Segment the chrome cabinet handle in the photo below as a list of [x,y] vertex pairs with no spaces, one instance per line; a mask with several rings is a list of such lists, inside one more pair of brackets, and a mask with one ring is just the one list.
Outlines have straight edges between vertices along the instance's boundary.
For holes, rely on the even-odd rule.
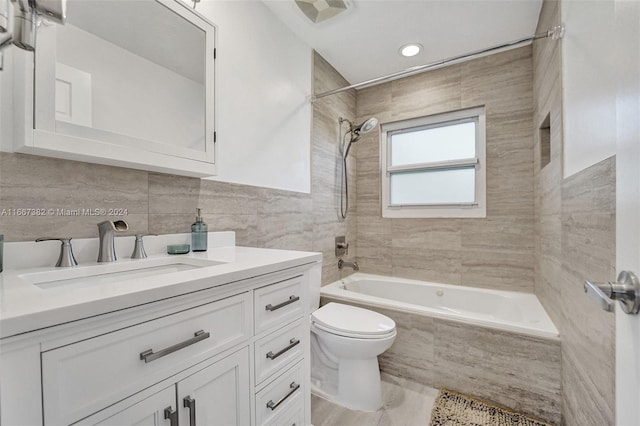
[[194,337],[154,353],[152,349],[146,350],[140,353],[140,359],[147,363],[151,362],[165,356],[210,337],[210,333],[200,330],[194,333]]
[[300,343],[300,339],[291,338],[289,344],[290,342],[290,344],[281,350],[274,354],[271,350],[266,354],[266,358],[273,360],[280,356],[294,347]]
[[593,283],[589,281],[585,281],[583,285],[584,291],[596,301],[603,310],[611,312],[613,311],[614,300],[618,300],[623,311],[628,314],[637,314],[640,310],[640,282],[635,274],[629,271],[623,271],[618,275],[617,282]]
[[185,408],[189,408],[189,422],[190,426],[196,426],[196,403],[195,399],[191,398],[190,396],[186,396],[183,400],[183,403]]
[[274,410],[287,399],[295,392],[300,388],[300,384],[296,384],[295,381],[290,384],[290,388],[291,390],[283,397],[275,403],[271,399],[267,404],[267,408],[271,409],[272,411]]
[[164,420],[168,419],[170,422],[170,426],[178,426],[178,418],[177,411],[172,411],[172,409],[170,405],[169,407],[165,408],[164,411]]
[[281,303],[274,306],[270,304],[266,305],[265,308],[268,311],[274,311],[286,306],[299,300],[300,300],[300,296],[291,295],[287,301]]

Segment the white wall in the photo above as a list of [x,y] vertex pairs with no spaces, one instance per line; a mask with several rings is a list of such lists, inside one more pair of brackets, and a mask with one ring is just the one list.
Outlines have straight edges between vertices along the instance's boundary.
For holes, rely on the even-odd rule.
[[564,177],[570,176],[615,154],[616,146],[615,136],[616,130],[616,81],[614,73],[615,10],[613,1],[573,0],[563,0],[561,5],[562,21],[566,27],[566,33],[562,41],[563,96],[564,142],[563,151]]
[[218,175],[210,179],[309,193],[310,189],[311,106],[307,99],[312,90],[312,49],[296,37],[285,25],[280,22],[260,0],[201,0],[196,9],[218,27],[217,39],[218,53],[216,65],[216,124],[218,140],[216,160]]

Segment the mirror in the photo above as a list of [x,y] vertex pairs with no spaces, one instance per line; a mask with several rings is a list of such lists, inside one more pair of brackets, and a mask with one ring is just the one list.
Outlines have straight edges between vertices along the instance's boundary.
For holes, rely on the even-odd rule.
[[63,26],[43,22],[38,28],[35,54],[34,149],[43,148],[56,156],[194,176],[214,175],[214,152],[213,75],[215,27],[179,0],[69,0],[67,8],[67,23]]

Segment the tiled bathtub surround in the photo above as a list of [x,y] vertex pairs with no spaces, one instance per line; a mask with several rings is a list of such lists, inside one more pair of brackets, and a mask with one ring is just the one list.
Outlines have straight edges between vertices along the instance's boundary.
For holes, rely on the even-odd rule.
[[[536,240],[535,291],[562,335],[562,370],[563,422],[570,426],[594,426],[615,424],[615,315],[602,310],[583,293],[582,282],[586,279],[597,281],[615,280],[615,158],[609,158],[564,180],[562,176],[562,102],[560,44],[549,40],[538,40],[533,44],[534,84],[534,128],[540,127],[546,117],[550,117],[550,162],[543,166],[541,159],[541,137],[535,132],[535,230]],[[544,0],[537,31],[542,31],[560,23],[560,1]]]
[[[559,424],[561,408],[560,381],[560,341],[553,339],[546,339],[436,318],[353,303],[348,304],[374,310],[392,318],[396,323],[398,334],[392,347],[379,357],[380,367],[383,372],[415,381],[436,388],[444,387],[481,398]],[[334,300],[323,296],[322,304],[330,302],[348,303],[343,300]]]
[[374,115],[383,123],[477,106],[486,105],[487,161],[487,218],[481,219],[381,219],[379,160],[379,132],[375,131],[363,136],[355,149],[357,156],[357,227],[358,261],[362,269],[369,273],[488,288],[532,292],[534,279],[533,189],[532,63],[531,45],[357,91],[357,117],[361,120]]
[[[338,219],[336,193],[339,182],[338,117],[354,119],[355,93],[349,92],[314,103],[312,151],[312,194],[307,194],[240,185],[27,155],[0,153],[0,209],[27,208],[60,209],[81,209],[110,208],[127,209],[126,219],[130,227],[127,235],[150,232],[162,234],[188,232],[195,217],[195,207],[201,207],[210,231],[236,230],[237,245],[298,250],[321,251],[324,255],[323,282],[332,282],[339,278],[334,251],[334,236],[346,234],[348,242],[355,239],[355,214],[345,220]],[[87,216],[20,216],[2,215],[0,219],[0,234],[4,234],[6,241],[27,241],[43,236],[68,236],[78,238],[97,237],[97,223],[105,217]],[[314,77],[315,91],[323,91],[346,84],[343,78],[318,55],[314,55]],[[351,245],[350,256],[355,256],[355,245]],[[355,161],[351,180],[355,185]],[[355,210],[355,190],[351,204]]]

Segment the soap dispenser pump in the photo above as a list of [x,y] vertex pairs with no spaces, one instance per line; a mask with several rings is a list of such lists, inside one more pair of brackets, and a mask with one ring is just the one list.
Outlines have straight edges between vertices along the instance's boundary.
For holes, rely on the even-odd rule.
[[207,249],[208,243],[207,239],[208,235],[208,225],[203,221],[200,208],[196,208],[197,212],[196,220],[191,226],[192,251],[196,252],[199,251],[206,251]]

